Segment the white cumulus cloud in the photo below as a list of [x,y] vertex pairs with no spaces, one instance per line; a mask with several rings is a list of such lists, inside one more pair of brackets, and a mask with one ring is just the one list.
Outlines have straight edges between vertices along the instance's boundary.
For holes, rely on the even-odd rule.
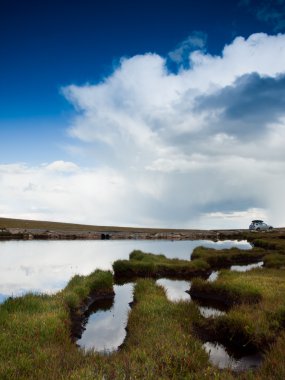
[[[247,38],[237,37],[216,56],[206,53],[203,41],[196,41],[197,50],[191,52],[187,58],[189,65],[182,65],[176,74],[168,70],[167,58],[151,53],[123,59],[111,75],[98,84],[72,85],[63,88],[64,95],[74,106],[76,114],[69,128],[69,133],[74,139],[73,151],[76,152],[76,141],[80,142],[81,155],[85,142],[88,153],[92,149],[94,160],[86,169],[70,162],[57,161],[33,169],[24,165],[0,166],[1,205],[7,205],[13,194],[20,201],[13,204],[11,213],[16,214],[18,209],[25,215],[40,210],[38,216],[47,217],[42,210],[49,209],[49,218],[79,221],[97,224],[122,224],[152,226],[221,228],[246,226],[251,219],[259,217],[268,218],[271,224],[285,225],[285,209],[283,198],[285,187],[285,64],[285,35],[281,34],[270,36],[260,32]],[[2,213],[8,211],[4,206]]]
[[47,165],[46,168],[47,170],[57,172],[64,172],[68,173],[76,171],[80,168],[75,164],[71,162],[68,162],[61,160],[58,161],[55,161]]

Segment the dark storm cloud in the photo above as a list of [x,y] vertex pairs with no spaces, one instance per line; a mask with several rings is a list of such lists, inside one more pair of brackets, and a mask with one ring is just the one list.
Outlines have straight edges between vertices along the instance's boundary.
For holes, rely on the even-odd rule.
[[241,195],[239,199],[235,199],[229,196],[228,199],[226,196],[224,200],[216,202],[210,202],[203,206],[200,206],[199,211],[201,213],[213,213],[217,212],[228,213],[237,212],[241,210],[247,210],[251,208],[257,208],[265,206],[260,200],[253,197],[253,196],[249,195],[248,196],[246,192]]
[[[216,122],[215,129],[219,128],[219,132],[223,132],[247,138],[249,135],[262,134],[269,123],[276,122],[281,116],[285,115],[285,76],[281,75],[275,78],[269,77],[262,77],[254,72],[253,74],[245,75],[237,79],[233,85],[226,87],[214,94],[197,99],[196,112],[205,111],[218,111],[219,116]],[[209,127],[213,128],[213,125]]]

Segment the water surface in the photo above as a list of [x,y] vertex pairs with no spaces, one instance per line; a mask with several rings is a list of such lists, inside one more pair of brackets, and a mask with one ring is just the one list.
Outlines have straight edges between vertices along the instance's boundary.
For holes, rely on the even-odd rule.
[[[191,297],[189,293],[189,290],[191,286],[191,282],[189,281],[178,280],[166,279],[160,279],[155,282],[164,287],[168,299],[173,302],[182,301],[191,301]],[[225,311],[217,307],[217,303],[206,301],[202,301],[203,305],[202,305],[200,300],[198,301],[194,301],[197,305],[200,312],[203,317],[207,318],[220,316],[225,314]],[[214,306],[215,303],[215,308]]]
[[216,317],[221,316],[226,314],[225,311],[219,310],[219,309],[208,306],[198,306],[200,312],[203,317],[207,318],[212,317]]
[[214,242],[206,240],[186,241],[175,241],[149,240],[145,241],[135,240],[114,241],[86,240],[77,240],[73,241],[0,241],[0,303],[8,296],[21,295],[29,291],[38,292],[53,293],[64,288],[72,276],[76,274],[87,275],[97,268],[105,270],[111,270],[113,262],[118,259],[128,259],[131,250],[138,249],[148,252],[165,254],[168,258],[177,258],[189,260],[194,248],[201,245],[218,249],[229,248],[234,246],[243,249],[251,249],[251,245],[245,241],[228,241]]
[[209,282],[213,282],[217,280],[219,273],[218,271],[212,271],[210,275],[207,280]]
[[249,270],[257,268],[261,268],[263,265],[263,261],[260,262],[246,265],[234,265],[230,267],[230,270],[234,271],[243,272],[249,271]]
[[243,356],[236,357],[232,355],[229,355],[224,346],[220,344],[216,343],[206,342],[203,346],[205,350],[209,355],[209,359],[211,363],[221,369],[225,369],[226,368],[231,369],[234,371],[242,371],[251,369],[255,369],[259,367],[262,361],[262,355],[258,354]]
[[[157,254],[162,253],[169,258],[175,258],[190,260],[194,247],[202,246],[220,249],[235,247],[243,249],[251,249],[251,245],[245,241],[227,241],[215,242],[203,240],[189,241],[172,241],[153,240],[141,241],[137,240],[117,241],[76,241],[12,241],[0,242],[0,258],[1,262],[0,275],[0,304],[10,295],[20,295],[29,291],[38,292],[53,293],[63,288],[74,274],[86,275],[96,269],[112,270],[112,263],[118,259],[128,259],[130,252],[136,249]],[[133,282],[122,285],[114,285],[115,299],[96,302],[91,306],[86,314],[85,329],[77,344],[85,350],[93,349],[99,352],[109,353],[117,349],[124,341],[130,304],[133,300]],[[168,299],[174,302],[182,300],[192,300],[188,292],[192,282],[179,280],[160,279],[156,282],[165,288]],[[220,315],[221,311],[207,306],[199,306],[201,312],[205,317]],[[209,279],[214,281],[219,272],[213,272]]]
[[85,331],[83,333],[81,338],[77,342],[78,345],[86,350],[93,349],[99,352],[110,353],[118,349],[118,348],[124,341],[126,334],[126,329],[128,317],[128,313],[130,309],[130,304],[133,300],[133,292],[134,284],[132,283],[121,285],[115,285],[114,288],[115,295],[114,300],[110,300],[95,302],[93,306],[93,310],[89,308],[89,313]]
[[183,300],[183,301],[187,300],[191,300],[190,294],[185,292],[189,291],[191,284],[189,281],[177,280],[164,279],[160,279],[156,281],[157,284],[163,286],[166,292],[166,295],[169,300],[173,302]]

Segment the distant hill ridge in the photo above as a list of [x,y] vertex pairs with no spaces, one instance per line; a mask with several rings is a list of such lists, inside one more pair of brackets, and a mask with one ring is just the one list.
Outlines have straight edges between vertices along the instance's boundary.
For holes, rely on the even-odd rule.
[[123,231],[122,232],[128,231],[133,232],[178,232],[189,231],[189,229],[176,229],[154,228],[127,227],[113,226],[105,226],[89,225],[69,223],[57,222],[46,221],[28,220],[20,219],[4,218],[0,217],[0,228],[14,229],[41,230],[68,231],[89,231],[108,232],[112,231],[117,232]]

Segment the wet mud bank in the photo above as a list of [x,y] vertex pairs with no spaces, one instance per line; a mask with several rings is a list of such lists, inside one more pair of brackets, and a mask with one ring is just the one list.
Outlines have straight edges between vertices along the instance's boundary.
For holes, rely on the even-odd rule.
[[[235,258],[231,259],[230,257],[225,259],[224,261],[220,261],[219,263],[210,263],[212,269],[214,270],[225,269],[229,269],[233,266],[246,266],[252,264],[257,264],[261,262],[261,260],[263,260],[266,253],[262,251],[257,253],[254,251],[250,251],[249,253],[243,254],[243,257]],[[252,254],[252,256],[249,255]]]
[[116,270],[114,278],[116,283],[121,284],[132,281],[132,282],[136,282],[137,279],[142,278],[148,278],[157,279],[166,278],[172,280],[190,280],[194,278],[198,278],[207,279],[212,272],[212,270],[208,270],[182,271],[184,270],[178,271],[174,269],[160,270],[152,272],[147,271],[142,269],[143,270],[135,270],[128,269],[130,270],[125,270],[121,272]]
[[257,353],[242,355],[240,353],[231,351],[219,343],[207,342],[202,345],[208,354],[210,363],[220,369],[229,369],[235,373],[242,372],[249,370],[257,370],[261,366],[264,359],[261,354]]
[[136,278],[134,277],[152,278],[156,279],[160,277],[182,279],[190,279],[194,277],[206,277],[210,275],[210,266],[203,260],[194,260],[192,261],[176,259],[170,259],[162,254],[157,255],[150,253],[146,253],[140,250],[135,250],[129,254],[129,260],[116,260],[113,264],[113,270],[116,278]]
[[[192,299],[193,300],[199,303],[203,303],[204,306],[211,306],[215,305],[219,309],[224,310],[228,310],[235,305],[236,305],[247,302],[245,300],[242,300],[225,292],[220,291],[218,294],[215,290],[210,290],[204,291],[196,288],[194,283],[189,291],[188,291]],[[257,298],[251,298],[247,301],[249,303],[258,303],[260,298],[256,297]]]
[[85,329],[86,321],[88,320],[89,316],[92,312],[92,308],[97,306],[96,304],[104,305],[108,308],[112,306],[115,297],[115,293],[112,289],[112,291],[96,291],[90,294],[82,303],[78,308],[70,308],[70,322],[71,320],[70,332],[72,341],[75,342],[81,338],[82,334]]
[[133,300],[134,283],[127,283],[123,285],[114,285],[114,290],[115,296],[108,299],[98,300],[91,305],[84,314],[84,317],[81,324],[83,332],[76,342],[76,345],[85,351],[93,350],[104,355],[118,351],[125,341],[127,334],[128,317]]
[[198,259],[203,260],[214,270],[223,269],[221,268],[227,269],[234,265],[245,265],[257,263],[263,259],[266,254],[265,250],[259,248],[255,248],[248,250],[241,250],[235,247],[228,249],[222,249],[218,250],[211,248],[201,246],[195,248],[190,259],[194,260]]
[[194,296],[194,292],[189,291],[192,299],[200,309],[202,307],[216,310],[217,314],[205,315],[200,311],[202,318],[193,323],[193,329],[196,336],[201,340],[206,351],[209,355],[209,359],[211,363],[221,369],[226,368],[233,370],[235,372],[242,372],[248,370],[257,370],[261,365],[263,361],[263,354],[270,345],[264,344],[262,350],[252,341],[251,336],[242,329],[232,329],[231,324],[228,324],[226,320],[227,314],[231,308],[235,304],[232,299],[218,295],[206,295],[200,292]]
[[[226,349],[230,355],[237,358],[239,357],[256,354],[262,354],[261,350],[250,340],[249,336],[242,331],[241,330],[237,332],[233,333],[230,329],[228,325],[220,323],[216,324],[214,319],[219,319],[214,317],[212,318],[206,318],[202,321],[193,325],[195,333],[200,340],[205,343],[207,342],[216,343],[222,344]],[[264,346],[264,351],[267,347],[269,346]]]
[[162,286],[165,290],[167,299],[173,303],[183,300],[192,302],[198,306],[201,317],[192,321],[194,335],[199,339],[203,346],[204,350],[208,353],[210,363],[220,369],[227,369],[237,373],[249,370],[257,370],[262,363],[263,357],[259,350],[254,345],[248,344],[247,338],[242,336],[232,336],[227,330],[227,335],[224,330],[212,328],[211,327],[217,317],[224,316],[231,309],[222,302],[217,302],[212,300],[191,299],[187,285],[189,290],[189,282],[180,280],[176,281],[165,279],[156,280],[156,284]]
[[202,292],[196,292],[191,290],[192,286],[190,289],[186,291],[190,296],[193,301],[199,306],[213,308],[221,311],[226,312],[233,306],[233,303],[228,300],[225,300],[223,297],[219,296],[215,297],[211,297],[206,295]]

